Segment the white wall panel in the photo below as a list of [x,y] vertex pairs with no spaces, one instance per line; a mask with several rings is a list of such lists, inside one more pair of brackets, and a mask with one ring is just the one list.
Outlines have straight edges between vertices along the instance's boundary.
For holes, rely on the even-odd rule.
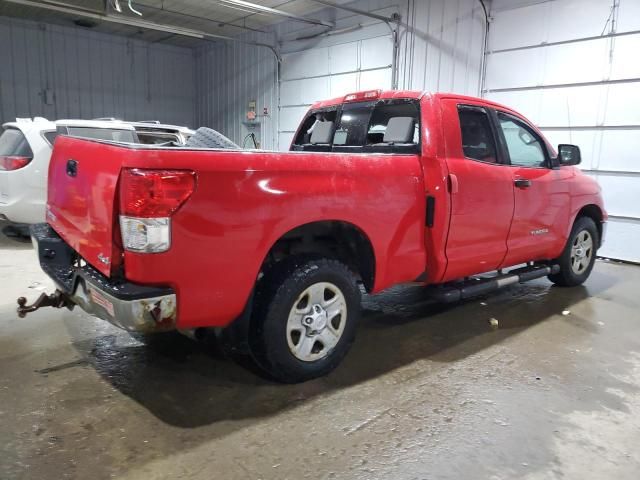
[[361,71],[358,90],[370,90],[379,88],[386,89],[390,89],[392,81],[390,69],[384,69],[380,70]]
[[281,108],[281,113],[280,130],[288,132],[294,132],[297,128],[301,120],[307,112],[308,108],[306,105],[302,107],[285,107]]
[[[611,79],[617,79],[640,78],[640,33],[634,35],[622,36],[614,39],[614,52],[613,63],[611,73]],[[640,5],[640,1],[637,3]]]
[[603,191],[603,195],[607,210],[610,215],[640,218],[640,204],[639,200],[640,190],[638,185],[640,184],[640,176],[636,175],[630,175],[596,174],[595,177],[601,186]]
[[[69,27],[46,25],[10,18],[0,18],[0,83],[0,121],[8,121],[20,117],[44,116],[51,119],[113,117],[131,120],[156,119],[164,122],[195,126],[195,65],[193,51],[189,49],[151,43]],[[47,89],[54,100],[49,104],[45,103],[43,93]]]
[[621,0],[620,5],[617,23],[619,32],[640,31],[640,2],[633,0]]
[[607,102],[604,120],[604,124],[609,125],[640,125],[640,82],[630,82],[628,83],[614,84],[608,86]]
[[329,48],[319,48],[316,49],[293,53],[283,55],[283,59],[281,67],[282,76],[282,80],[286,80],[311,77],[312,76],[327,75],[330,73],[329,64]]
[[359,46],[358,42],[352,42],[348,43],[343,43],[329,47],[329,72],[332,74],[348,72],[353,71],[358,64]]
[[[611,9],[611,2],[604,0],[564,0],[540,2],[532,5],[513,7],[515,2],[507,1],[505,2],[493,2],[494,6],[492,10],[494,19],[491,26],[491,33],[489,45],[489,50],[497,50],[522,47],[570,40],[581,38],[601,36]],[[623,31],[628,28],[626,22],[621,21],[619,31]],[[633,0],[622,0],[622,4],[638,3]],[[634,9],[629,5],[629,10]]]
[[363,40],[360,45],[361,53],[361,68],[366,69],[382,67],[389,67],[392,61],[393,45],[391,37],[387,35],[387,36]]
[[359,73],[351,73],[349,74],[345,74],[335,75],[330,77],[330,93],[329,97],[335,97],[345,95],[354,92],[358,90],[358,83]]
[[[530,49],[532,50],[503,52],[490,55],[487,59],[487,69],[485,83],[487,89],[497,89],[519,87],[528,87],[541,85],[543,83],[544,75],[545,52],[541,49]],[[513,66],[517,62],[518,68],[513,68]]]
[[598,254],[605,257],[617,259],[622,259],[633,262],[640,263],[640,243],[638,240],[640,237],[640,222],[631,220],[611,219],[608,223],[607,234],[604,245]]

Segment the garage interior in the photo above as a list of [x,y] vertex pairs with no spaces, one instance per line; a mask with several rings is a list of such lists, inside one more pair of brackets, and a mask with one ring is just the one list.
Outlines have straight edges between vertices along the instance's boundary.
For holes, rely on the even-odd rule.
[[636,0],[361,0],[350,2],[310,0],[218,1],[190,0],[1,0],[0,9],[0,118],[4,123],[25,117],[150,120],[195,128],[208,125],[245,148],[252,133],[261,149],[287,151],[299,122],[313,102],[368,89],[422,90],[480,96],[514,108],[535,123],[553,144],[578,144],[582,151],[582,170],[599,181],[609,215],[607,235],[592,275],[584,286],[562,290],[541,279],[452,305],[435,304],[416,286],[397,287],[365,298],[357,340],[343,364],[329,376],[297,385],[278,385],[234,364],[214,346],[169,333],[150,339],[131,335],[78,310],[40,310],[24,320],[16,318],[16,297],[50,291],[54,285],[41,270],[30,242],[13,235],[7,223],[0,221],[0,366],[0,478],[158,478],[531,479],[637,479],[640,467],[640,333],[640,162],[640,2]]

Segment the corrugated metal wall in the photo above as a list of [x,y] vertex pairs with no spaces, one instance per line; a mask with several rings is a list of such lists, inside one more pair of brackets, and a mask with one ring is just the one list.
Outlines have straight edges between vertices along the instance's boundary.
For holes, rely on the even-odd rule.
[[[277,78],[277,65],[272,53],[265,48],[231,44],[214,44],[200,49],[196,54],[197,74],[197,118],[200,123],[218,129],[239,143],[249,130],[242,124],[249,100],[257,100],[258,114],[266,105],[271,113],[269,117],[261,118],[260,133],[263,148],[287,149],[292,127],[297,123],[306,105],[335,93],[340,88],[324,88],[322,81],[315,82],[320,88],[308,90],[313,82],[305,82],[299,71],[292,78],[287,77],[288,61],[304,59],[305,53],[320,55],[331,48],[334,67],[339,64],[340,78],[355,75],[355,88],[388,88],[387,76],[366,72],[366,81],[362,81],[364,56],[388,56],[376,64],[391,65],[391,49],[375,49],[376,42],[362,42],[369,39],[389,38],[389,29],[383,22],[341,10],[325,9],[311,16],[335,21],[337,30],[348,30],[343,33],[300,41],[292,39],[323,31],[295,21],[282,22],[277,28],[278,38],[285,39],[282,48],[284,57],[282,81],[296,80],[305,91],[299,97],[304,100],[301,105],[291,103],[291,85],[287,86],[284,103],[280,102]],[[408,0],[399,4],[391,0],[361,0],[349,6],[387,16],[400,12],[404,26],[401,30],[399,60],[399,87],[407,89],[446,91],[475,95],[479,95],[484,36],[484,19],[480,4],[477,0]],[[330,84],[335,72],[328,71],[321,74]],[[380,80],[380,85],[373,85],[368,77]],[[261,41],[274,41],[264,35]],[[278,130],[284,133],[279,140]],[[246,39],[258,39],[254,36]]]
[[[277,78],[277,61],[275,56],[268,48],[238,43],[214,43],[196,50],[196,117],[199,126],[207,126],[222,132],[240,145],[248,133],[255,132],[261,143],[261,147],[267,149],[275,149],[277,144],[278,101]],[[256,128],[243,124],[248,108],[248,103],[254,99],[256,103],[259,123]],[[267,108],[267,116],[263,116],[263,108]],[[244,37],[248,39],[257,37]]]
[[640,2],[636,0],[561,0],[513,5],[512,0],[498,0],[493,3],[485,92],[487,97],[515,108],[539,125],[552,143],[574,143],[582,148],[582,169],[599,180],[610,216],[607,240],[600,254],[614,258],[640,262],[640,161]]
[[154,120],[191,126],[195,125],[195,100],[194,55],[191,49],[149,43],[90,31],[85,29],[41,24],[0,16],[0,121],[10,121],[18,117],[44,116],[48,119],[114,117],[130,120]]

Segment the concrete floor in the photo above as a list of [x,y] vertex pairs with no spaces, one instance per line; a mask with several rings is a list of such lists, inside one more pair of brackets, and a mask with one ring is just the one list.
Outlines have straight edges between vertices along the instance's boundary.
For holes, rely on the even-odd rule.
[[[339,369],[326,378],[293,387],[269,383],[194,342],[175,334],[144,343],[79,311],[44,309],[21,321],[14,313],[16,296],[26,294],[32,299],[51,286],[39,269],[31,245],[0,238],[0,478],[84,478],[363,479],[638,479],[640,472],[640,268],[599,261],[586,287],[559,289],[543,279],[448,308],[428,303],[418,288],[399,288],[365,301],[364,317],[355,346]],[[491,319],[498,319],[499,327],[492,330]]]

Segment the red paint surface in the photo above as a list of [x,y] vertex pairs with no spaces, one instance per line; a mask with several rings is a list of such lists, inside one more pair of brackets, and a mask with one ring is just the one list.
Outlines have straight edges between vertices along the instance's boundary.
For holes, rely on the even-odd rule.
[[[427,283],[436,283],[530,260],[554,258],[563,248],[577,212],[585,205],[595,204],[604,211],[597,184],[574,167],[555,169],[525,169],[504,165],[488,165],[462,157],[456,103],[473,103],[513,111],[484,100],[443,94],[425,95],[419,92],[382,92],[379,98],[420,98],[422,151],[420,155],[355,154],[299,152],[213,151],[125,147],[62,137],[57,140],[50,168],[49,204],[54,217],[48,220],[60,235],[90,263],[108,276],[112,271],[98,260],[98,254],[109,251],[116,266],[122,258],[126,278],[135,283],[172,286],[178,296],[178,327],[224,326],[242,312],[268,251],[279,238],[296,227],[315,221],[336,220],[351,223],[362,231],[371,242],[375,257],[375,291],[413,280],[427,270]],[[172,218],[172,245],[168,252],[157,254],[122,253],[117,225],[117,180],[121,168],[168,169],[188,169],[196,172],[196,190]],[[436,199],[434,227],[425,228],[425,199],[428,194]],[[78,177],[67,177],[65,167],[69,157],[79,161]],[[515,178],[531,178],[533,188],[520,192],[512,185]],[[535,228],[548,228],[550,233],[542,239],[529,234]],[[449,175],[455,175],[458,189],[454,195],[449,190]],[[342,102],[342,98],[317,103],[313,108]]]

